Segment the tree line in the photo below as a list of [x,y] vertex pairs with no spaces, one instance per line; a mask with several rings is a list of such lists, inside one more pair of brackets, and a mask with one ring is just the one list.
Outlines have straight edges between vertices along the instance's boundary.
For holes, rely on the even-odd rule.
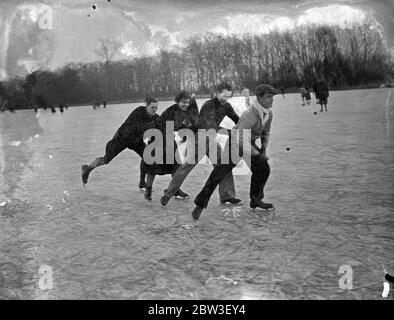
[[16,108],[23,108],[35,106],[42,107],[64,104],[83,104],[98,101],[118,101],[142,98],[148,95],[171,98],[181,89],[187,89],[200,94],[209,93],[211,88],[220,81],[230,82],[235,88],[241,90],[245,87],[253,89],[258,84],[264,82],[283,88],[298,87],[306,84],[311,86],[318,76],[323,76],[331,88],[364,85],[371,83],[382,82],[386,74],[393,74],[393,62],[383,36],[378,28],[368,24],[359,24],[345,29],[333,26],[309,26],[299,27],[287,32],[274,32],[259,35],[227,36],[209,33],[191,38],[184,47],[172,50],[161,50],[154,55],[135,58],[131,60],[113,60],[122,46],[119,42],[108,40],[102,40],[96,52],[99,60],[93,63],[72,63],[56,71],[38,70],[22,78],[14,78],[0,83],[0,102],[9,104]]

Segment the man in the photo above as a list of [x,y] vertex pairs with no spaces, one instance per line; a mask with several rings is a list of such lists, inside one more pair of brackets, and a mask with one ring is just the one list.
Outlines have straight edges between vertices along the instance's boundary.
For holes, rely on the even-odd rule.
[[323,104],[325,108],[326,113],[328,111],[327,109],[327,105],[328,101],[327,101],[329,96],[329,92],[327,84],[323,79],[322,77],[319,77],[317,82],[314,86],[315,95],[318,100],[320,105],[321,105],[321,109],[320,112],[323,112]]
[[[229,141],[230,148],[240,148],[244,157],[248,149],[244,147],[251,147],[250,161],[249,165],[252,173],[250,188],[250,207],[253,209],[260,208],[264,210],[274,210],[272,203],[263,203],[264,193],[264,188],[270,174],[270,167],[268,163],[268,158],[266,154],[266,150],[268,143],[273,115],[271,110],[273,101],[273,96],[280,93],[280,91],[267,84],[261,84],[255,89],[256,99],[252,104],[251,108],[248,109],[242,114],[238,123],[232,130],[231,141]],[[200,216],[203,209],[207,207],[210,198],[216,187],[231,170],[236,166],[238,161],[232,161],[228,164],[220,164],[216,166],[211,173],[205,185],[194,201],[196,205],[192,213],[193,218],[197,221]],[[251,131],[250,141],[247,142],[247,146],[243,146],[243,130],[250,129]],[[261,149],[256,144],[256,139],[261,139]]]
[[280,90],[283,97],[284,99],[285,97],[285,90],[283,86],[282,86]]
[[250,107],[251,106],[250,97],[250,92],[248,88],[244,88],[242,91],[242,96],[246,97],[245,98],[245,109]]
[[[196,124],[196,129],[213,129],[216,131],[220,129],[220,124],[226,115],[236,124],[238,123],[239,117],[236,113],[231,105],[227,102],[232,94],[232,86],[226,83],[220,83],[215,89],[215,97],[205,102],[200,111]],[[190,161],[183,164],[178,168],[163,196],[161,199],[161,204],[166,205],[172,196],[173,197],[180,187],[187,176],[205,155],[198,151],[198,135],[196,135],[195,143],[196,147],[194,163],[189,163]],[[228,202],[232,204],[237,204],[242,203],[240,199],[235,198],[235,190],[233,177],[231,169],[227,176],[221,182],[219,186],[220,201],[224,204]],[[220,145],[218,145],[216,149],[220,150]],[[206,153],[208,156],[209,152],[207,147]],[[220,157],[220,151],[217,156]]]
[[82,165],[82,180],[84,185],[88,183],[89,173],[97,167],[107,164],[121,152],[127,148],[134,151],[142,158],[143,156],[143,152],[146,146],[143,140],[143,136],[145,131],[152,128],[157,128],[159,124],[159,117],[156,113],[158,107],[158,103],[156,99],[152,97],[148,97],[146,100],[146,106],[141,106],[135,109],[118,129],[112,139],[107,143],[105,155],[96,159],[89,165]]
[[302,86],[300,89],[301,96],[302,100],[302,106],[305,106],[305,100],[307,92],[306,91],[305,87]]
[[310,90],[308,85],[305,85],[306,95],[305,94],[305,99],[307,104],[310,105],[311,101]]
[[[183,90],[178,93],[175,99],[175,104],[172,105],[165,110],[160,117],[160,130],[162,131],[164,139],[163,150],[166,151],[166,122],[172,122],[174,129],[174,133],[184,128],[190,129],[194,132],[196,132],[195,124],[198,116],[198,108],[196,102],[188,91]],[[143,159],[141,162],[141,168],[144,173],[148,173],[146,187],[145,198],[148,200],[152,200],[151,196],[154,177],[156,175],[174,174],[180,165],[176,161],[177,145],[174,140],[174,163],[169,163],[149,165],[144,165]],[[189,198],[188,194],[179,189],[175,194],[174,197]],[[165,151],[162,158],[166,159]],[[172,139],[174,137],[168,137]]]

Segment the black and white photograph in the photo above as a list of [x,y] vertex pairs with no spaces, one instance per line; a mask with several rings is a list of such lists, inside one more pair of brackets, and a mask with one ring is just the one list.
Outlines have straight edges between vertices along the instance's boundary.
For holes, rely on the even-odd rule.
[[[143,314],[182,319],[190,314],[247,317],[247,307],[240,300],[394,300],[394,82],[394,0],[0,0],[0,300],[143,300],[155,302],[144,309]],[[192,308],[165,306],[180,300],[199,303]]]

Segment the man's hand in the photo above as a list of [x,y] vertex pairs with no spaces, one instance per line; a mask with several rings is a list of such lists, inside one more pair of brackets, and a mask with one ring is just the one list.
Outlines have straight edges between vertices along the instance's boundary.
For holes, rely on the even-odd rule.
[[159,118],[161,117],[157,117],[153,122],[154,122],[154,127],[158,129],[160,129],[163,125],[163,121]]
[[156,126],[156,124],[155,120],[150,120],[152,121],[146,122],[146,123],[142,125],[143,129],[143,130],[147,130],[153,128],[157,127]]
[[192,126],[191,122],[190,122],[185,119],[186,120],[183,120],[182,124],[182,128],[190,128]]
[[263,148],[261,149],[260,150],[259,158],[265,161],[268,161],[269,159],[269,158],[266,153],[266,150]]

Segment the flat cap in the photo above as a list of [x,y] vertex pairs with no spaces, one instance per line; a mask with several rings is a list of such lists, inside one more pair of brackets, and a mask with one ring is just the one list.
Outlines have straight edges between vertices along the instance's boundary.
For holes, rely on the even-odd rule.
[[280,94],[280,92],[279,90],[275,88],[270,85],[266,84],[260,84],[255,88],[255,92],[256,96],[262,96],[265,94],[271,94],[275,95],[276,94]]

